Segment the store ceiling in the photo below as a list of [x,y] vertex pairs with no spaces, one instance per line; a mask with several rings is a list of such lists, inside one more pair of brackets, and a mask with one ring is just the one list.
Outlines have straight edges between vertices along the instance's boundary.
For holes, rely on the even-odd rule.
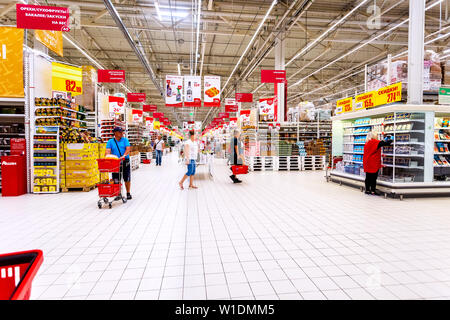
[[[373,6],[374,1],[370,0],[359,8],[346,20],[305,53],[290,63],[287,68],[289,105],[293,105],[302,100],[315,100],[321,98],[336,99],[339,95],[330,96],[349,88],[346,93],[355,91],[354,87],[362,84],[363,72],[326,86],[331,82],[363,69],[365,63],[372,63],[386,57],[388,53],[395,54],[406,50],[408,39],[408,22],[336,62],[331,63],[362,43],[382,33],[408,18],[409,0],[375,0],[382,13],[380,29],[368,29],[368,20],[373,13],[367,11],[369,4]],[[255,92],[255,98],[273,95],[273,85],[267,85],[259,88],[261,69],[274,69],[275,57],[273,46],[275,37],[284,26],[286,46],[286,63],[294,56],[362,1],[316,0],[279,0],[227,87],[225,93],[229,97],[234,96],[235,88],[240,92]],[[142,47],[151,66],[161,84],[167,74],[178,74],[178,63],[180,63],[182,74],[189,74],[196,47],[196,29],[191,10],[197,0],[159,0],[163,17],[159,20],[153,0],[111,0],[136,44]],[[119,28],[111,17],[102,0],[77,1],[59,0],[38,0],[40,4],[68,6],[79,8],[81,20],[78,28],[73,28],[69,34],[86,52],[107,68],[126,69],[127,85],[132,91],[142,91],[147,93],[149,102],[158,106],[172,121],[193,120],[209,121],[216,111],[207,108],[181,109],[166,108],[161,96]],[[204,75],[220,75],[224,86],[271,4],[273,0],[202,0],[198,72]],[[450,0],[445,0],[426,12],[426,40],[434,39],[440,35],[437,31],[443,29],[442,34],[450,33]],[[65,40],[64,47],[64,60],[77,65],[93,64],[77,49]],[[14,1],[0,0],[0,24],[6,25],[15,23]],[[449,37],[444,37],[434,42],[427,48],[440,52],[448,48]],[[164,15],[172,11],[184,17]],[[440,0],[427,0],[427,7]],[[188,115],[194,111],[194,120]],[[328,67],[315,72],[330,63]],[[300,84],[291,86],[302,79]]]

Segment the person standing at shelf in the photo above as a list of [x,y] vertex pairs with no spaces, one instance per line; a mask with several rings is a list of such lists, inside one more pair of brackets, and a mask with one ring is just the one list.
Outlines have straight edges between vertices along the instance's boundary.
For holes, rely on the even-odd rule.
[[187,165],[187,172],[179,183],[181,190],[185,189],[183,185],[185,181],[189,176],[190,183],[189,184],[189,188],[195,189],[199,188],[194,185],[194,178],[196,171],[196,163],[198,155],[199,147],[197,141],[195,141],[195,133],[192,129],[189,133],[189,140],[186,141],[184,147],[184,152],[183,152],[185,160],[185,164]]
[[[230,160],[231,166],[238,165],[245,165],[245,161],[243,153],[243,150],[240,138],[240,131],[236,129],[233,132],[233,137],[230,142]],[[242,181],[237,178],[233,173],[230,177],[234,184],[235,183],[241,183]]]
[[161,166],[162,161],[162,157],[164,149],[164,141],[162,138],[161,134],[158,134],[157,139],[155,142],[154,147],[153,147],[156,153],[156,166]]
[[381,149],[382,147],[391,145],[393,141],[388,136],[383,141],[378,140],[378,132],[373,131],[368,134],[366,142],[364,146],[363,161],[363,165],[364,171],[366,175],[365,182],[365,194],[379,195],[376,191],[376,186],[379,170],[382,167],[381,162]]
[[[106,155],[112,154],[117,156],[118,158],[122,160],[120,168],[125,185],[127,193],[127,200],[133,199],[130,193],[131,183],[131,167],[130,158],[131,146],[128,139],[123,136],[123,128],[119,127],[113,128],[114,138],[109,139],[106,146]],[[119,180],[119,173],[113,173],[112,176],[114,181],[118,181],[117,184],[122,182],[117,180]],[[121,196],[117,198],[118,200]]]

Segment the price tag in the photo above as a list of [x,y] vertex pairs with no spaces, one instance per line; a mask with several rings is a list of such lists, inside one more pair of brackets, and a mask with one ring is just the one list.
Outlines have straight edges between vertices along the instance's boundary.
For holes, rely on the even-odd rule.
[[402,84],[401,82],[386,87],[380,88],[377,92],[375,100],[375,106],[378,106],[392,103],[396,102],[401,101],[402,95]]
[[353,98],[351,97],[349,98],[342,99],[337,101],[336,113],[338,114],[340,113],[344,113],[353,111]]
[[356,96],[355,99],[355,111],[361,110],[363,109],[367,109],[371,108],[375,106],[375,103],[376,91],[373,91],[365,93]]

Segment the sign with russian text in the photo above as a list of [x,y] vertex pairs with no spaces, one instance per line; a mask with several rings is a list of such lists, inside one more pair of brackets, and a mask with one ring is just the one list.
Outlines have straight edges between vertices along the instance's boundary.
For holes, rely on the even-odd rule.
[[220,95],[221,93],[221,80],[220,76],[205,76],[204,79],[204,106],[207,107],[220,107],[221,103]]
[[123,70],[104,70],[100,69],[97,71],[98,75],[98,82],[101,83],[124,83],[125,81],[125,71]]
[[157,111],[157,106],[155,105],[143,105],[143,111],[146,112],[153,112]]
[[167,107],[183,107],[183,77],[174,75],[166,75],[165,96],[165,102]]
[[127,93],[127,102],[145,102],[146,98],[146,94],[144,93]]
[[365,93],[356,96],[354,101],[355,103],[354,110],[356,111],[364,109],[368,109],[374,107],[375,103],[376,91],[373,91]]
[[253,94],[251,93],[236,93],[235,96],[236,101],[239,102],[245,102],[249,103],[253,102]]
[[394,84],[378,89],[376,95],[375,102],[375,106],[378,106],[392,103],[396,102],[401,101],[402,95],[402,83],[400,82],[395,84]]
[[63,31],[67,32],[70,31],[69,24],[69,8],[65,7],[46,6],[23,4],[16,4],[16,14],[17,28],[26,29],[48,30],[57,31]]
[[225,101],[225,112],[236,112],[239,110],[239,106],[235,98],[226,98]]
[[347,98],[339,100],[337,102],[336,112],[337,114],[342,113],[351,112],[353,109],[353,98],[351,97],[349,98]]
[[133,122],[142,122],[143,118],[143,110],[136,109],[132,109],[132,114]]
[[261,70],[261,83],[276,83],[276,84],[280,83],[284,83],[286,79],[286,71],[284,70]]
[[184,106],[187,107],[201,107],[201,102],[202,104],[201,97],[202,95],[201,78],[200,76],[185,76],[184,79]]
[[109,105],[109,112],[115,114],[124,114],[125,112],[125,98],[121,97],[111,96],[108,97]]

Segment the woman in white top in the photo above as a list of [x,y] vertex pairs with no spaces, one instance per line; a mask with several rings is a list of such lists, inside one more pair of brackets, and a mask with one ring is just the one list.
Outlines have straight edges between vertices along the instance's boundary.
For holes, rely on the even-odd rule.
[[195,139],[195,135],[194,131],[190,131],[189,134],[190,138],[185,144],[184,148],[184,152],[185,162],[187,166],[187,172],[179,183],[180,187],[183,191],[184,187],[183,185],[188,176],[190,181],[189,188],[196,189],[198,188],[194,184],[194,178],[196,170],[196,162],[198,154],[198,145]]

